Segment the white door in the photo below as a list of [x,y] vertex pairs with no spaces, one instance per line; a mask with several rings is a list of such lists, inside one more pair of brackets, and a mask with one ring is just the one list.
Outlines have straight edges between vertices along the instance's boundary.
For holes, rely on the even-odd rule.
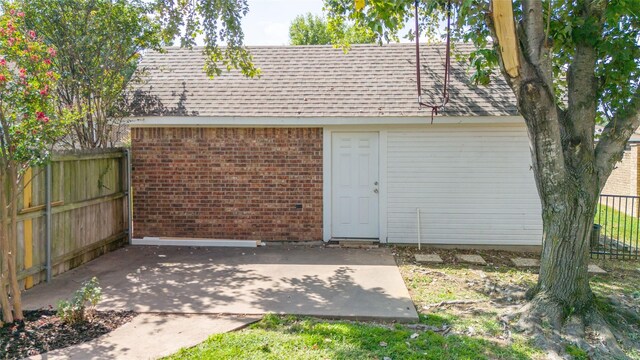
[[379,238],[379,194],[378,133],[368,132],[359,132],[357,133],[333,133],[332,142],[332,236],[336,238]]

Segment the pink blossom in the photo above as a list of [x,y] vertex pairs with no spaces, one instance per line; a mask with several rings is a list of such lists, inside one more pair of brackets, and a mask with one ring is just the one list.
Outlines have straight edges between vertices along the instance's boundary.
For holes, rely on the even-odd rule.
[[4,74],[0,74],[0,83],[5,82],[7,79],[5,75]]
[[10,12],[11,15],[15,15],[16,12],[15,9],[11,9]]
[[45,118],[47,116],[43,113],[45,112],[38,111],[37,113],[36,111],[36,116],[37,120],[41,120]]
[[6,59],[2,58],[1,60],[0,58],[0,65],[2,66],[6,66]]
[[47,51],[51,57],[55,57],[57,54],[56,50],[54,48],[50,47],[47,50]]
[[17,16],[23,18],[25,15],[25,13],[23,12],[19,12],[18,11]]
[[52,63],[50,59],[46,58],[48,59],[44,59],[43,61],[45,64],[50,65]]
[[46,73],[47,77],[52,78],[56,77],[55,76],[53,72],[54,71],[47,71]]
[[36,32],[33,30],[29,30],[29,32],[28,33],[31,38],[34,39],[36,38]]
[[21,78],[27,77],[26,76],[26,69],[22,68],[19,69],[19,74]]

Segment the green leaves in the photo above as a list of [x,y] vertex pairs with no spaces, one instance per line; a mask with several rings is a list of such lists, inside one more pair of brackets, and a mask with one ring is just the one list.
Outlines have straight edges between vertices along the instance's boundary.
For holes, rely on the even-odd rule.
[[35,31],[26,26],[26,16],[23,10],[12,5],[5,4],[0,19],[0,157],[1,171],[7,173],[9,168],[15,168],[13,164],[17,164],[22,168],[41,165],[47,161],[51,146],[60,135],[64,122],[54,110],[52,94],[55,90],[59,76],[54,70],[52,62],[57,58],[57,50],[45,44]]
[[291,45],[324,45],[331,44],[332,38],[328,31],[328,23],[321,17],[308,13],[305,15],[298,15],[292,22],[289,29],[289,36]]
[[305,15],[299,15],[293,21],[289,29],[290,41],[292,45],[325,45],[334,44],[341,45],[374,43],[377,39],[375,33],[369,28],[352,24],[332,22],[328,22],[322,17],[308,13]]
[[[567,90],[567,71],[578,43],[596,47],[598,54],[596,76],[598,80],[598,111],[602,121],[631,106],[631,100],[640,85],[640,0],[619,0],[590,2],[574,1],[556,1],[544,0],[542,7],[546,42],[540,45],[550,47],[554,74],[554,88],[558,104],[566,109]],[[471,72],[471,80],[478,84],[486,84],[497,68],[498,63],[491,42],[489,1],[460,0],[451,2],[453,14],[452,41],[457,42],[472,42],[478,50],[467,57]],[[414,0],[389,1],[381,0],[368,0],[363,11],[355,11],[352,0],[324,0],[330,24],[340,25],[348,21],[370,28],[382,40],[393,38],[408,20],[413,20]],[[418,2],[421,32],[431,42],[442,41],[447,0],[424,1]],[[521,1],[515,0],[514,5],[514,20],[520,28],[524,21]],[[604,12],[604,23],[600,27],[598,12]],[[581,15],[584,10],[589,12],[587,18]],[[414,34],[410,31],[408,37],[412,38]]]
[[474,71],[471,76],[471,80],[474,84],[485,85],[489,84],[494,71],[497,67],[498,61],[498,53],[493,49],[483,48],[469,54],[468,59],[471,67]]
[[160,25],[149,12],[149,6],[139,1],[109,0],[33,0],[25,3],[25,12],[30,25],[42,35],[45,41],[58,49],[58,56],[54,62],[56,70],[61,76],[58,87],[57,96],[60,109],[73,109],[81,118],[72,124],[72,136],[65,139],[66,145],[83,148],[104,147],[117,140],[119,135],[114,129],[118,129],[119,118],[114,111],[114,107],[133,75],[139,60],[140,53],[149,49],[159,49],[163,43]]
[[241,26],[241,20],[249,10],[246,0],[153,0],[151,4],[151,9],[159,22],[162,29],[162,37],[166,43],[172,43],[175,38],[179,39],[181,46],[186,47],[194,47],[197,37],[203,37],[205,44],[204,52],[207,56],[205,70],[209,76],[219,75],[223,69],[238,69],[246,76],[257,76],[261,72],[253,65],[251,56],[243,45],[244,37]]
[[96,277],[93,278],[83,283],[80,289],[75,291],[71,300],[70,301],[64,300],[59,301],[57,305],[57,316],[64,322],[72,325],[84,322],[90,320],[96,306],[102,297],[102,290]]

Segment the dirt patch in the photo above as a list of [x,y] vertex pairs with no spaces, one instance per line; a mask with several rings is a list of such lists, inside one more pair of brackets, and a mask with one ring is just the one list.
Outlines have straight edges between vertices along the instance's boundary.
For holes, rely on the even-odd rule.
[[487,263],[487,266],[500,266],[513,267],[512,258],[528,258],[539,259],[541,254],[529,252],[520,252],[495,250],[453,249],[425,248],[419,250],[415,247],[396,247],[394,250],[398,259],[406,263],[415,263],[414,258],[414,254],[438,254],[446,264],[461,264],[456,255],[461,254],[478,255],[482,256]]
[[[420,250],[414,247],[394,247],[393,252],[408,289],[421,317],[421,322],[431,326],[446,326],[449,330],[447,335],[467,336],[500,343],[513,344],[524,347],[534,346],[535,339],[515,329],[513,319],[509,315],[517,313],[525,303],[524,294],[537,280],[539,268],[516,268],[510,259],[517,257],[539,259],[540,255],[535,253],[487,250],[469,250],[424,248]],[[609,324],[626,337],[622,344],[629,357],[640,360],[640,313],[640,273],[637,262],[592,259],[590,263],[596,264],[607,270],[608,274],[590,276],[590,284],[597,298],[597,307]],[[606,347],[602,334],[588,327],[587,340],[589,345],[601,353],[606,353]],[[486,261],[487,265],[473,265],[459,262],[456,254],[473,254],[482,256]],[[440,264],[415,262],[415,254],[435,254],[439,255],[444,261]],[[568,341],[567,346],[576,346]],[[584,353],[585,359],[590,355]]]
[[0,358],[7,359],[23,358],[74,345],[89,341],[110,332],[131,320],[136,314],[131,311],[101,311],[94,314],[91,321],[75,325],[69,325],[62,322],[53,310],[39,310],[35,311],[24,311],[25,318],[23,322],[6,325],[0,329]]

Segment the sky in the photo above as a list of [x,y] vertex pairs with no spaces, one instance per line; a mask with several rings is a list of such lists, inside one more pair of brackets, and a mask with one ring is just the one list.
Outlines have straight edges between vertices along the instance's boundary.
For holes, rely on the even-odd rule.
[[242,22],[245,36],[245,45],[287,45],[289,42],[288,30],[291,22],[296,16],[310,12],[317,15],[322,15],[323,0],[248,0],[249,12]]

